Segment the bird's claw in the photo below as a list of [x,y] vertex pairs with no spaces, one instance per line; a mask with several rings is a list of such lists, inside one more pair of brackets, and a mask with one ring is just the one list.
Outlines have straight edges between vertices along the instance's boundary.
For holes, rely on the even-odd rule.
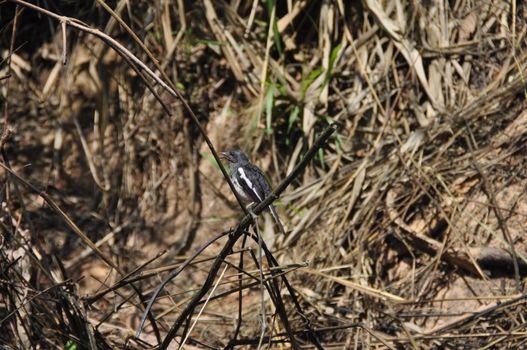
[[247,208],[247,210],[251,217],[254,222],[257,218],[257,215],[253,212],[252,208]]

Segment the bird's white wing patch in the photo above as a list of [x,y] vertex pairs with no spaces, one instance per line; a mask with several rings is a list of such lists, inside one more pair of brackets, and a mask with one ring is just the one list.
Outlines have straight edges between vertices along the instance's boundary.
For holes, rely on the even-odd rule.
[[240,177],[247,185],[253,192],[260,202],[262,199],[256,190],[255,186],[254,185],[246,175],[242,167],[239,167],[238,170]]

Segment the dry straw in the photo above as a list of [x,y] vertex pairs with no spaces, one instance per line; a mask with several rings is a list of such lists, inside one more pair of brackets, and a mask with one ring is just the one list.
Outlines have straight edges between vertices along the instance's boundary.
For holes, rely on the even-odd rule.
[[[527,213],[526,132],[527,7],[519,1],[273,1],[198,1],[36,2],[0,0],[1,35],[0,87],[3,127],[0,142],[3,169],[0,271],[0,347],[90,349],[170,347],[201,348],[525,348],[525,278],[527,271],[527,250],[524,236]],[[240,221],[233,218],[242,211],[235,203],[215,150],[243,147],[278,187],[278,208],[289,234],[277,237],[265,219],[256,220],[262,230],[249,229],[251,215]],[[317,141],[328,125],[339,125],[339,131],[325,145]],[[302,163],[306,170],[286,177]],[[265,239],[258,248],[256,231]]]

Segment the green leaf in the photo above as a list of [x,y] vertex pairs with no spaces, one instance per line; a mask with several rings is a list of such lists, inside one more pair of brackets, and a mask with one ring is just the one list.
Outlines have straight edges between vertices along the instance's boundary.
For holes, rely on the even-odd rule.
[[65,344],[64,346],[64,350],[77,350],[78,348],[76,343],[72,340],[68,340]]
[[295,106],[291,112],[289,116],[288,123],[288,130],[287,128],[288,133],[290,132],[293,125],[298,118],[300,111],[300,110],[299,106]]
[[274,93],[276,89],[275,85],[271,84],[267,92],[265,99],[266,122],[266,132],[271,135],[273,131],[272,126],[272,113],[274,101]]
[[219,41],[211,39],[197,39],[196,44],[202,44],[214,46],[222,46],[222,43]]
[[273,32],[275,44],[278,52],[279,56],[282,56],[283,54],[283,50],[281,42],[280,34],[279,34],[277,25],[276,16],[275,19],[273,23]]
[[318,155],[320,162],[321,167],[324,169],[325,167],[324,153],[323,149],[319,149],[318,151]]
[[180,90],[184,91],[185,89],[185,88],[184,84],[178,81],[177,83],[176,81],[176,87]]
[[330,58],[328,70],[331,71],[333,70],[335,62],[342,47],[342,44],[339,44],[333,49],[330,55]]
[[[268,24],[273,27],[272,28],[274,42],[279,55],[282,56],[283,52],[281,40],[277,25],[276,12],[275,13],[275,14],[273,22]],[[275,10],[276,5],[275,0],[267,0],[266,3],[269,16],[270,18],[274,7]]]
[[253,114],[252,112],[252,117],[250,121],[249,134],[252,136],[256,132],[258,125],[260,117],[260,111],[258,108]]
[[339,53],[342,46],[343,45],[339,44],[331,51],[330,57],[327,74],[326,74],[323,85],[324,86],[328,83],[331,78],[333,74],[334,65],[335,63]]
[[341,154],[343,153],[342,146],[342,140],[341,136],[337,133],[335,136],[335,142],[337,154]]
[[304,81],[303,79],[302,86],[302,101],[305,97],[305,94],[307,90],[313,81],[322,73],[322,69],[320,67],[315,69],[314,69]]
[[276,85],[278,92],[279,90],[280,95],[285,97],[286,95],[287,97],[287,91],[285,87],[282,83],[277,83]]

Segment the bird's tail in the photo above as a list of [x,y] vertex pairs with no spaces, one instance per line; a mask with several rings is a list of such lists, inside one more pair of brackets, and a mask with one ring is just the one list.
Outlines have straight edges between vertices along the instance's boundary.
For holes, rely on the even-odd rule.
[[269,207],[270,211],[278,226],[281,233],[284,234],[285,234],[285,231],[283,226],[279,218],[278,214],[277,214],[273,205],[270,205]]

